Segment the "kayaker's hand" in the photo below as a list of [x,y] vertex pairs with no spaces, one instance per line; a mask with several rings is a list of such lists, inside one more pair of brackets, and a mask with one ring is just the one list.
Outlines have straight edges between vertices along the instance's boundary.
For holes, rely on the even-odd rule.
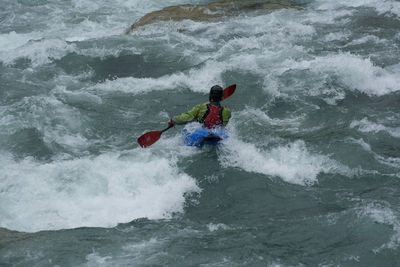
[[168,127],[172,126],[175,127],[175,123],[171,120],[170,119],[167,123]]

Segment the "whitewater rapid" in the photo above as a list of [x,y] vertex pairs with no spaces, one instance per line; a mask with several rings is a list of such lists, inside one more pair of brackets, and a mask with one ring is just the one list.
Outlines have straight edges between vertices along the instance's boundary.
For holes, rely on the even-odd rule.
[[[358,179],[365,174],[375,173],[399,177],[400,162],[398,156],[382,155],[372,149],[367,138],[346,139],[348,143],[390,168],[370,169],[362,162],[350,163],[324,146],[308,140],[297,140],[289,134],[323,131],[324,127],[306,122],[307,114],[319,113],[323,104],[306,100],[315,97],[332,107],[337,107],[350,93],[370,97],[383,97],[400,91],[400,69],[398,61],[387,59],[394,56],[365,50],[365,45],[393,50],[393,42],[399,43],[400,33],[391,36],[372,30],[361,33],[356,30],[352,20],[360,9],[396,20],[400,18],[400,4],[396,1],[316,1],[303,10],[282,10],[260,16],[241,16],[216,22],[196,22],[190,21],[158,23],[148,25],[129,35],[123,35],[124,29],[146,13],[171,5],[182,4],[186,1],[102,1],[74,0],[67,4],[50,1],[42,6],[20,10],[18,2],[6,1],[2,11],[6,18],[1,21],[0,44],[0,69],[7,88],[3,87],[0,111],[0,192],[0,227],[29,232],[87,227],[111,227],[140,218],[167,219],[177,213],[183,213],[189,195],[201,194],[202,190],[196,177],[191,176],[179,162],[205,152],[180,146],[179,130],[167,134],[151,148],[146,150],[137,147],[135,139],[146,131],[162,129],[169,118],[184,109],[181,100],[164,105],[162,97],[147,99],[150,106],[158,109],[143,107],[143,99],[150,95],[178,93],[202,102],[212,84],[238,83],[237,100],[232,100],[233,117],[229,130],[232,136],[217,152],[218,162],[223,170],[235,169],[264,176],[268,179],[279,179],[289,184],[307,187],[318,184],[320,175],[338,175],[347,179]],[[370,201],[355,209],[360,217],[367,217],[394,228],[394,233],[385,246],[397,247],[399,240],[399,209],[388,204]],[[397,141],[400,127],[392,124],[398,120],[398,114],[384,117],[355,117],[342,126],[361,134],[378,133]],[[126,55],[142,63],[130,73],[121,71],[121,75],[111,75],[106,63],[115,64],[112,60]],[[280,117],[271,117],[270,107],[278,99],[285,103],[289,111]],[[124,106],[110,100],[128,97],[133,101]],[[100,118],[108,114],[114,115],[107,123]],[[210,225],[211,232],[226,226]],[[276,133],[284,133],[290,138],[278,137]],[[142,119],[153,111],[152,118]],[[129,62],[119,63],[129,68]],[[28,149],[34,143],[36,148]]]

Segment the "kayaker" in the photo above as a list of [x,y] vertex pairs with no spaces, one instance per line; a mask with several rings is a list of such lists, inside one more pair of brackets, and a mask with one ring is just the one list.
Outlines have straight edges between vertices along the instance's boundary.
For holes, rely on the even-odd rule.
[[220,102],[222,99],[223,93],[223,89],[220,85],[215,85],[210,89],[209,98],[209,102],[202,104],[197,105],[189,111],[177,116],[173,118],[168,121],[168,126],[182,125],[187,123],[196,121],[202,124],[204,128],[211,129],[220,126],[226,126],[231,118],[231,110],[227,107],[221,106]]

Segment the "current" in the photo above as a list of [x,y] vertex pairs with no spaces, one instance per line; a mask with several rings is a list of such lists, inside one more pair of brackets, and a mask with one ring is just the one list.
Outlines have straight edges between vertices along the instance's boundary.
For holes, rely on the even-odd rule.
[[[400,266],[400,0],[291,0],[297,7],[266,12],[248,11],[211,20],[161,21],[142,26],[128,34],[124,33],[130,25],[148,13],[181,4],[206,4],[216,1],[196,0],[0,0],[0,266],[263,266],[278,267],[303,266]],[[145,132],[164,129],[168,119],[208,100],[209,88],[216,84],[226,87],[237,83],[236,92],[223,103],[232,110],[232,119],[226,128],[230,138],[217,147],[187,147],[182,142],[182,126],[170,129],[150,148],[141,148],[135,140]]]

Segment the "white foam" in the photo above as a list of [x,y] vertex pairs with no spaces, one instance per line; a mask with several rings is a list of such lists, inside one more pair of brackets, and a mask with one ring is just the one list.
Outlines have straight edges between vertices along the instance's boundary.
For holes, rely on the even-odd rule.
[[346,45],[346,46],[353,45],[358,45],[370,42],[372,42],[376,44],[382,44],[388,41],[385,39],[381,39],[376,36],[372,35],[367,35],[352,41],[347,44]]
[[[172,0],[160,1],[121,0],[113,1],[102,1],[102,2],[90,0],[73,0],[72,5],[64,7],[68,12],[60,13],[66,17],[58,18],[61,15],[54,12],[52,19],[52,25],[58,22],[58,29],[50,31],[50,35],[59,37],[63,36],[70,41],[79,41],[110,36],[123,34],[124,30],[145,14],[158,10],[168,6],[185,3],[185,1]],[[72,25],[64,24],[74,13],[75,17],[77,12],[82,17],[87,17],[81,23]],[[91,14],[93,18],[88,18],[87,14]]]
[[36,40],[40,39],[40,34],[35,32],[34,32],[27,34],[19,34],[14,31],[13,31],[6,34],[0,34],[0,52],[12,50],[22,46],[32,40]]
[[187,73],[178,72],[170,75],[166,75],[158,78],[136,78],[132,77],[124,78],[118,78],[114,80],[108,80],[105,82],[88,88],[88,90],[107,92],[112,92],[119,91],[136,94],[145,93],[152,91],[165,90],[175,90],[178,88],[188,88],[195,92],[199,92],[208,93],[210,87],[215,84],[222,84],[221,75],[224,70],[223,63],[214,62],[210,62],[200,69],[192,69]]
[[334,24],[338,26],[343,25],[343,26],[347,24],[351,21],[350,18],[355,12],[354,10],[346,9],[337,9],[332,12],[332,10],[327,10],[323,11],[319,10],[317,11],[313,10],[308,14],[307,15],[312,18],[311,19],[310,21],[324,24]]
[[349,38],[350,34],[351,33],[345,32],[332,32],[328,34],[327,34],[324,39],[328,42],[334,41],[347,40]]
[[277,146],[268,150],[259,148],[252,144],[247,143],[231,137],[226,142],[227,146],[223,146],[223,152],[220,157],[221,164],[225,167],[237,167],[249,172],[253,172],[263,174],[269,176],[278,176],[288,183],[303,185],[311,185],[317,182],[317,177],[319,173],[338,172],[340,168],[334,161],[323,155],[313,154],[308,151],[305,142],[301,141],[296,141],[290,144]]
[[[19,23],[27,24],[28,23],[33,25],[38,24],[37,31],[23,33],[12,31],[8,33],[0,34],[0,61],[7,65],[12,64],[18,59],[23,58],[27,58],[31,60],[34,67],[49,63],[54,59],[58,59],[70,52],[76,51],[76,47],[69,42],[79,42],[96,38],[101,38],[116,35],[122,35],[125,29],[128,25],[148,12],[156,10],[172,4],[178,4],[183,1],[164,1],[161,3],[158,1],[139,1],[135,0],[127,1],[117,1],[118,3],[107,1],[102,2],[87,0],[74,0],[70,6],[61,2],[48,4],[46,10],[41,7],[31,10],[22,16],[16,16]],[[101,48],[93,47],[94,48],[84,50],[91,55],[101,53]],[[109,53],[114,55],[119,53],[118,48],[114,49],[109,49]],[[42,12],[46,12],[46,18],[42,19]],[[10,24],[15,22],[11,21],[3,22]],[[71,22],[71,18],[75,18],[75,21]]]
[[[104,89],[117,90],[142,93],[154,90],[163,90],[176,87],[189,87],[192,91],[207,91],[199,88],[207,88],[211,85],[220,82],[222,74],[231,71],[259,76],[261,80],[265,80],[266,90],[274,94],[279,92],[270,88],[270,84],[275,81],[268,79],[276,64],[281,64],[282,58],[289,57],[296,57],[307,52],[302,46],[292,45],[294,41],[310,39],[316,32],[313,26],[296,21],[286,21],[283,11],[268,15],[233,19],[227,22],[209,23],[188,21],[180,22],[172,22],[176,25],[183,26],[190,31],[204,28],[204,32],[195,38],[187,34],[170,32],[170,36],[184,47],[183,55],[192,59],[194,66],[200,62],[205,62],[204,66],[182,73],[175,73],[156,78],[121,80],[114,81],[114,87],[109,83],[104,85]],[[165,36],[165,22],[147,26],[143,32],[152,34],[157,31]],[[220,42],[220,39],[224,39],[227,31],[239,37]],[[140,88],[134,89],[128,84],[133,83],[140,84]],[[142,31],[132,33],[141,36]]]
[[[39,96],[27,97],[16,103],[7,107],[8,109],[0,110],[2,117],[0,120],[0,133],[11,134],[20,130],[28,128],[34,128],[43,134],[43,140],[48,144],[56,143],[66,148],[76,152],[81,151],[85,151],[90,142],[84,136],[84,127],[81,126],[85,123],[85,119],[79,111],[63,103],[53,95],[48,96]],[[96,96],[85,96],[90,101],[97,100]],[[78,101],[84,101],[83,98]],[[72,96],[65,97],[74,97],[73,93]],[[57,89],[53,91],[58,92]]]
[[213,232],[221,230],[227,230],[231,229],[228,225],[221,223],[213,224],[215,223],[211,223],[207,224],[207,227],[210,232]]
[[13,64],[17,60],[22,58],[26,58],[30,59],[31,63],[35,67],[52,62],[55,59],[59,59],[63,57],[70,52],[74,51],[76,45],[71,44],[59,39],[46,39],[38,41],[31,41],[22,46],[10,51],[0,51],[0,61],[7,65]]
[[110,256],[105,256],[103,257],[98,254],[99,253],[94,252],[89,254],[85,257],[85,258],[87,262],[86,262],[85,266],[109,266],[107,265],[110,260],[112,260],[112,257]]
[[367,143],[361,138],[360,139],[348,138],[347,140],[353,143],[355,143],[359,145],[367,152],[372,152],[371,146]]
[[71,42],[78,42],[91,39],[111,36],[121,34],[122,30],[121,29],[122,25],[116,21],[108,20],[112,15],[106,17],[107,19],[102,22],[98,22],[86,19],[81,22],[73,27],[69,26],[65,26],[65,28],[57,29],[56,28],[57,32],[53,32],[45,33],[49,36],[55,36],[58,38],[64,38],[64,40]]
[[359,216],[362,217],[368,217],[372,219],[377,223],[384,224],[391,226],[394,232],[389,241],[381,246],[373,250],[377,253],[384,249],[397,249],[400,244],[400,223],[399,218],[395,211],[386,205],[380,203],[374,202],[376,203],[368,203],[361,208],[360,207]]
[[351,1],[341,0],[336,1],[324,0],[318,0],[318,5],[319,3],[318,9],[325,10],[335,10],[348,7],[357,8],[362,7],[366,7],[373,8],[377,11],[379,15],[386,14],[394,15],[400,18],[400,4],[398,1],[388,0],[374,1],[376,0],[355,0]]
[[320,57],[318,57],[311,60],[306,60],[295,62],[289,59],[285,62],[287,69],[309,70],[315,75],[320,76],[329,74],[330,75],[334,75],[351,90],[356,90],[372,96],[380,96],[398,91],[400,90],[400,76],[399,74],[374,65],[369,58],[363,58],[359,56],[348,53],[341,53]]
[[85,72],[80,72],[79,74],[75,75],[70,75],[63,73],[60,74],[54,77],[53,82],[53,84],[56,84],[56,90],[60,89],[64,90],[68,87],[69,88],[81,88],[83,87],[83,83],[93,77],[94,73],[93,71],[89,71]]
[[388,127],[381,124],[369,121],[367,118],[365,118],[359,121],[352,121],[350,125],[351,128],[358,128],[359,131],[366,133],[371,133],[385,132],[392,136],[392,137],[399,138],[400,136],[400,127]]
[[[207,29],[205,33],[195,37],[187,34],[177,33],[171,33],[166,40],[177,38],[184,48],[182,52],[185,57],[190,58],[195,64],[206,62],[202,67],[192,69],[183,73],[173,73],[157,78],[121,78],[88,88],[110,92],[117,90],[132,93],[144,93],[154,90],[166,90],[178,88],[188,88],[196,92],[207,92],[209,87],[222,81],[222,75],[226,72],[232,70],[259,76],[265,83],[264,89],[274,95],[280,95],[279,89],[270,85],[277,83],[275,77],[271,73],[275,64],[280,63],[283,57],[295,57],[306,52],[303,47],[291,44],[297,39],[310,39],[315,33],[314,27],[297,19],[293,21],[286,21],[286,15],[296,11],[279,11],[268,15],[252,17],[240,17],[227,22],[211,23],[185,21],[180,23],[192,30],[203,28]],[[59,58],[73,52],[83,55],[98,57],[116,56],[128,48],[137,54],[142,52],[138,49],[127,46],[79,48],[75,45],[61,40],[77,41],[114,34],[120,22],[113,14],[108,20],[101,23],[85,20],[72,28],[62,23],[55,23],[63,20],[54,18],[51,31],[43,32],[44,38],[53,38],[40,41],[40,46],[34,47],[29,43],[9,54],[0,55],[0,60],[8,64],[13,64],[18,58],[30,58],[35,66],[50,63],[52,59]],[[153,2],[145,4],[134,1],[129,1],[120,4],[126,5],[137,12],[147,11],[159,8],[167,3],[160,4]],[[78,8],[92,12],[102,7],[91,1],[81,0],[73,2]],[[227,32],[232,30],[242,37],[231,39],[226,42],[219,41]],[[165,38],[165,28],[162,28],[163,38]],[[232,29],[232,22],[239,26]],[[51,44],[52,40],[59,40],[60,42]],[[250,30],[251,36],[246,36]]]
[[[162,238],[155,238],[153,237],[149,239],[137,242],[131,242],[123,246],[121,254],[113,263],[108,265],[108,266],[112,265],[117,266],[132,265],[134,266],[143,264],[143,262],[147,262],[151,264],[152,260],[158,257],[162,257],[166,255],[164,248],[168,245],[166,240]],[[175,234],[170,232],[169,236]]]
[[[358,144],[359,145],[367,152],[373,155],[376,160],[382,164],[396,168],[400,168],[400,158],[390,157],[385,157],[378,154],[372,150],[371,146],[367,143],[361,138],[359,139],[349,138],[345,140],[347,141]],[[392,175],[395,176],[400,177],[400,174],[396,174]],[[392,176],[390,173],[389,176]]]
[[[282,57],[290,56],[305,52],[303,48],[299,46],[293,46],[286,41],[283,45],[280,40],[280,36],[272,37],[271,31],[276,34],[275,27],[265,28],[257,28],[253,31],[264,33],[259,37],[249,37],[235,38],[226,42],[221,46],[216,40],[203,42],[197,38],[188,37],[182,34],[176,34],[180,42],[186,44],[183,52],[186,56],[190,57],[194,64],[201,62],[206,62],[201,67],[193,68],[188,71],[169,74],[155,78],[120,78],[90,87],[89,90],[100,90],[105,92],[122,91],[136,94],[159,90],[169,90],[179,88],[188,88],[195,92],[202,92],[206,93],[213,84],[218,84],[222,82],[222,75],[229,71],[236,71],[240,73],[256,75],[263,79],[267,80],[272,70],[272,65],[281,61]],[[297,23],[292,23],[286,26],[286,30],[291,33],[291,40],[300,36],[310,38],[315,32],[314,27]],[[210,28],[206,35],[212,35],[216,37],[223,34],[223,29],[230,29],[227,23],[221,23],[218,29]],[[200,53],[198,51],[199,47],[206,49],[214,48],[214,52]],[[266,86],[266,89],[274,94],[279,92],[273,90]],[[199,23],[191,22],[188,24],[201,25],[205,23]],[[269,80],[264,83],[270,85],[273,81]],[[291,27],[296,27],[296,31],[289,30]],[[272,24],[279,24],[278,21],[273,20]],[[257,22],[257,18],[250,19]],[[270,51],[269,48],[274,48],[274,51]],[[166,31],[162,27],[161,31]],[[273,44],[276,39],[277,44]]]
[[280,119],[276,118],[272,118],[265,112],[259,109],[254,108],[250,107],[246,107],[246,111],[236,115],[237,119],[250,120],[250,119],[260,125],[268,125],[279,126],[285,128],[285,130],[298,130],[298,128],[301,124],[305,117],[304,115],[302,116],[291,116],[288,118],[284,118]]
[[76,104],[76,103],[83,104],[88,104],[86,103],[99,105],[103,103],[102,99],[98,96],[81,90],[77,91],[73,91],[65,90],[67,89],[63,86],[57,86],[53,92],[59,96],[61,98],[65,100],[69,103]]
[[[183,0],[167,0],[163,1],[151,0],[147,1],[137,0],[116,0],[109,3],[113,6],[117,5],[114,3],[118,3],[118,7],[122,9],[127,8],[131,9],[133,11],[138,11],[138,9],[141,13],[145,12],[149,12],[161,9],[165,7],[174,5],[187,4],[188,2],[189,1]],[[190,4],[200,4],[204,2],[205,1],[197,0],[192,0],[194,1],[190,1]],[[89,0],[75,0],[75,2],[86,2]],[[93,1],[88,2],[92,4]]]
[[[129,51],[133,54],[139,54],[141,50],[134,47],[127,47],[122,44],[118,46],[106,47],[100,47],[78,48],[76,44],[70,42],[79,42],[94,38],[100,38],[105,36],[114,35],[117,29],[108,29],[106,25],[92,22],[85,20],[72,29],[66,28],[61,29],[55,28],[50,28],[55,32],[34,32],[27,34],[17,34],[14,32],[4,35],[0,35],[0,61],[7,65],[14,64],[17,59],[30,59],[33,67],[37,67],[46,64],[50,63],[56,59],[59,59],[70,53],[74,52],[81,55],[104,58],[108,56],[118,56],[122,51]],[[114,26],[119,29],[122,26]],[[65,34],[61,33],[65,30]]]
[[174,160],[152,155],[150,150],[137,149],[122,157],[117,153],[109,153],[94,157],[88,157],[65,161],[57,161],[45,164],[40,163],[28,158],[18,162],[5,155],[0,155],[0,198],[1,204],[0,227],[23,231],[32,231],[90,226],[112,227],[118,223],[127,222],[137,218],[146,217],[150,219],[157,219],[168,218],[172,212],[182,212],[185,201],[184,193],[199,191],[194,179],[186,174],[179,171]]
[[[164,232],[166,235],[161,234],[161,236],[147,238],[136,241],[127,241],[122,247],[117,256],[113,255],[113,259],[108,259],[106,266],[140,266],[145,262],[151,265],[166,261],[161,260],[168,256],[166,249],[170,244],[171,240],[176,240],[196,238],[203,236],[204,233],[190,227],[184,228],[177,228],[173,227],[169,227],[169,232]],[[91,255],[95,256],[94,259],[88,259],[88,266],[96,266],[97,260],[101,261],[104,257],[99,255],[99,253],[92,254]]]

